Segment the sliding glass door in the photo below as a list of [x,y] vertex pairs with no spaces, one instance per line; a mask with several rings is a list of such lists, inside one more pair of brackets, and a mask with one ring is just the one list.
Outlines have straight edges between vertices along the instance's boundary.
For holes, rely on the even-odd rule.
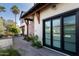
[[71,53],[76,54],[77,52],[77,41],[75,40],[79,40],[77,38],[78,34],[76,30],[79,30],[75,28],[77,28],[76,25],[78,26],[76,23],[76,19],[77,21],[76,17],[76,13],[72,14],[73,13],[69,14],[60,15],[56,17],[57,16],[47,19],[48,20],[44,20],[44,42],[45,46],[50,46],[52,48],[65,52],[71,54]]
[[53,40],[52,39],[53,43],[52,46],[55,47],[60,48],[61,46],[61,38],[60,25],[60,20],[62,19],[58,18],[56,19],[52,19],[52,29],[53,27],[52,32],[52,36],[53,34],[52,38]]
[[45,45],[51,46],[51,21],[49,20],[50,21],[45,21]]
[[71,15],[71,16],[64,17],[64,49],[72,52],[76,52],[76,27],[75,25],[76,21],[75,23],[76,19],[76,16],[75,15]]

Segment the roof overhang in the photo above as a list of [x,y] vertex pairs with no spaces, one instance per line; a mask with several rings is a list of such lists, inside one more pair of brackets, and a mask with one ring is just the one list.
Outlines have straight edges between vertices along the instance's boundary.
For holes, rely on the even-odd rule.
[[33,18],[25,18],[25,20],[33,21]]
[[26,26],[24,25],[22,26],[19,27],[22,28]]
[[39,11],[48,5],[50,4],[48,3],[38,3],[36,4],[28,11],[23,15],[20,17],[26,19],[28,17]]

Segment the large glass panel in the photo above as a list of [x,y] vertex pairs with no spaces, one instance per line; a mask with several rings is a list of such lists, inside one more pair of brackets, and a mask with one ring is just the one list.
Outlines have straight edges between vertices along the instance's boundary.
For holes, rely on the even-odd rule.
[[51,40],[50,42],[51,38],[50,30],[51,28],[51,22],[50,21],[46,21],[45,24],[45,44],[50,46],[51,42],[50,44]]
[[76,31],[75,26],[75,15],[71,15],[73,16],[64,17],[64,49],[72,52],[76,52],[76,48],[75,43],[76,45],[75,40],[75,36],[76,38],[75,33],[75,29]]
[[56,19],[54,19],[52,20],[53,26],[52,24],[53,28],[52,26],[53,30],[52,28],[53,34],[53,46],[59,48],[60,48],[61,43],[60,38],[61,40],[60,35],[61,35],[60,32],[60,18]]

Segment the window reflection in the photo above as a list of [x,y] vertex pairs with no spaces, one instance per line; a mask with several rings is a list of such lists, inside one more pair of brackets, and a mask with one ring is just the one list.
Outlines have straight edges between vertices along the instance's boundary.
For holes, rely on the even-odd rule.
[[76,51],[75,46],[76,48],[75,43],[75,15],[73,15],[71,16],[65,17],[64,20],[64,49],[69,51],[74,52]]
[[51,36],[50,31],[50,26],[51,22],[50,21],[46,21],[45,24],[45,44],[50,45],[51,44],[50,41],[51,37],[50,39]]
[[53,25],[52,29],[53,27],[53,46],[59,48],[60,48],[60,43],[61,45],[60,41],[61,37],[60,39],[60,18],[56,19],[53,19],[52,21]]

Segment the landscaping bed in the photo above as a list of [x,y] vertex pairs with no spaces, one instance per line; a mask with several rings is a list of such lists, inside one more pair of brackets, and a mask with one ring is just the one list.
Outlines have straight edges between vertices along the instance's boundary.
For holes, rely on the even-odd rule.
[[12,49],[13,43],[13,39],[10,37],[6,37],[8,38],[0,38],[0,56],[20,56],[19,52],[15,49],[13,47]]
[[0,49],[0,56],[20,56],[19,52],[16,50],[12,48],[8,49]]
[[36,48],[42,48],[42,46],[41,41],[38,40],[38,36],[37,35],[33,36],[35,35],[28,35],[30,36],[26,36],[25,35],[24,40],[29,41],[33,42],[32,43],[32,46]]

